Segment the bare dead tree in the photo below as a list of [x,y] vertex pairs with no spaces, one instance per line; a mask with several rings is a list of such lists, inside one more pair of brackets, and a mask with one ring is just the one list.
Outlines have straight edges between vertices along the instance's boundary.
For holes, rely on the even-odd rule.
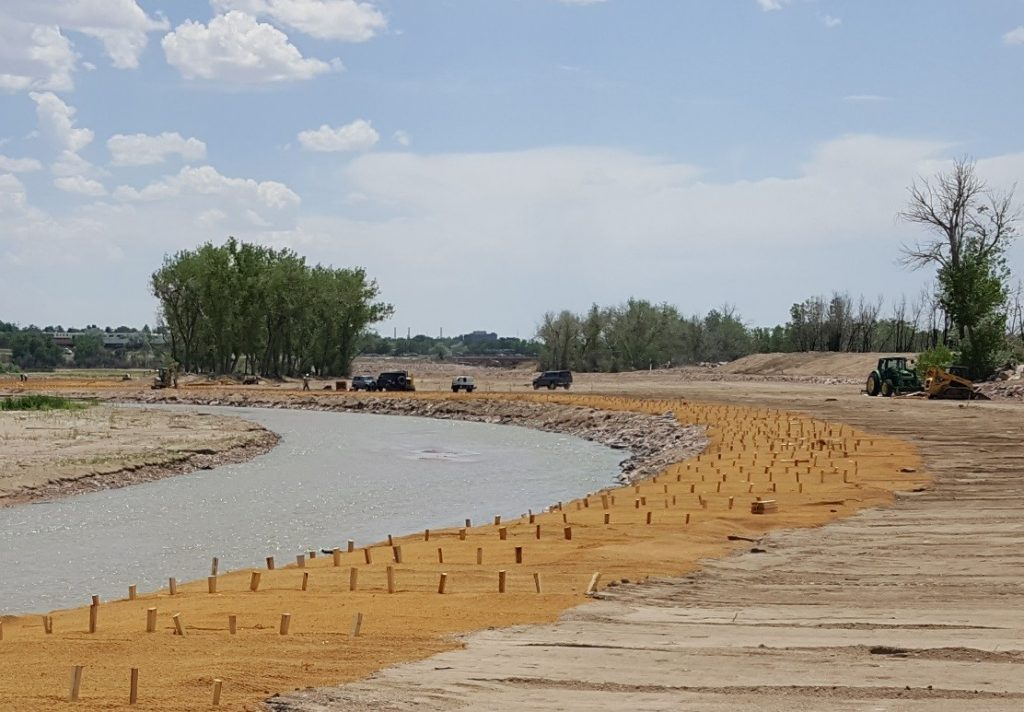
[[910,199],[906,209],[898,214],[900,219],[923,226],[936,235],[930,240],[917,242],[912,246],[902,245],[903,263],[915,269],[935,264],[941,268],[960,268],[965,250],[969,247],[974,257],[984,261],[1002,252],[1016,234],[1015,223],[1020,217],[1013,200],[1013,190],[1003,193],[993,192],[977,174],[974,161],[964,157],[955,160],[952,169],[947,173],[939,173],[933,179],[919,178],[909,187]]

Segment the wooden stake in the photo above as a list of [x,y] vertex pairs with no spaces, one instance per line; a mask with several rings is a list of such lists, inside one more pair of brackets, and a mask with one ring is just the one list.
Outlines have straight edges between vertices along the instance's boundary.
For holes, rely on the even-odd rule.
[[212,575],[208,577],[208,593],[213,594],[217,593],[217,576]]
[[607,494],[602,494],[601,497],[602,509],[609,510],[609,500]]
[[301,586],[301,591],[308,591],[309,576],[309,572],[303,572],[303,576]]
[[266,556],[266,568],[269,570],[275,570],[275,556]]
[[356,613],[353,617],[351,632],[351,637],[354,638],[359,636],[364,616],[362,612]]
[[523,564],[523,547],[518,545],[515,549],[515,564]]
[[177,594],[177,589],[176,578],[170,576],[169,581],[169,592],[172,596]]
[[471,528],[471,521],[468,517],[466,520],[465,518],[465,528]]
[[303,553],[296,556],[296,563],[298,568],[304,568],[306,561],[306,557]]
[[138,692],[139,668],[131,668],[130,675],[130,684],[129,705],[133,705],[137,704]]
[[372,557],[370,548],[364,548],[363,550],[364,554],[364,558],[365,564],[369,565],[372,564]]
[[392,566],[387,566],[386,570],[387,578],[387,590],[389,594],[393,594],[395,591],[395,583],[394,570]]
[[542,525],[539,524],[535,525],[535,537],[538,541],[541,537],[541,526]]
[[235,635],[237,630],[237,615],[233,614],[229,614],[228,619],[228,626],[229,634]]
[[89,617],[89,624],[88,629],[90,634],[96,633],[97,626],[98,612],[99,606],[95,604],[90,606]]
[[290,626],[291,614],[289,613],[282,613],[280,621],[279,634],[283,636],[288,634]]
[[429,541],[430,539],[430,531],[429,529],[425,529],[424,534],[424,541]]
[[506,571],[501,569],[498,573],[498,593],[505,593],[506,589]]
[[478,546],[476,553],[476,561],[477,565],[482,565],[483,561],[483,549]]
[[565,526],[563,532],[565,540],[572,540],[572,530],[571,526]]
[[437,551],[438,563],[443,565],[444,561],[443,552],[443,548],[438,546]]
[[68,700],[72,702],[78,701],[79,697],[82,678],[82,674],[84,666],[80,665],[74,665],[72,669]]
[[43,615],[44,632],[47,634],[53,634],[53,620],[51,615]]
[[688,512],[685,516],[685,524],[687,524],[687,526],[690,522],[690,515]]
[[463,541],[466,539],[466,529],[462,527],[459,531],[459,539]]
[[153,607],[147,608],[146,631],[148,633],[154,633],[156,629],[157,613],[157,608]]
[[222,689],[222,679],[214,679],[214,683],[212,705],[215,706],[219,706],[220,704]]
[[393,551],[393,555],[394,563],[402,564],[402,550],[400,544],[392,547]]
[[646,514],[646,524],[649,525],[652,523],[652,512],[648,511]]
[[593,595],[596,591],[599,580],[601,576],[601,572],[595,572],[592,576],[585,593],[585,595]]
[[213,557],[211,564],[211,576],[217,576],[219,572],[219,557]]
[[250,591],[255,592],[258,590],[260,583],[261,573],[257,571],[252,571],[250,578]]
[[730,496],[728,500],[728,510],[732,510],[734,506],[734,497]]
[[538,595],[542,592],[541,582],[539,573],[533,573],[533,578],[535,586],[535,590]]
[[604,524],[606,525],[610,524],[610,513],[606,513],[602,516],[604,516]]
[[133,584],[128,586],[128,599],[134,601],[137,597],[137,584]]
[[180,613],[172,615],[172,620],[174,624],[175,635],[184,636],[185,632]]
[[443,572],[440,574],[438,588],[438,594],[444,594],[445,592],[447,577],[447,573]]
[[350,568],[349,585],[349,591],[356,591],[358,583],[358,570],[355,566]]
[[507,528],[505,527],[500,527],[498,531],[500,541],[501,540],[506,540],[507,538]]
[[496,526],[500,525],[501,521],[501,516],[497,514],[494,518],[494,525]]
[[341,563],[341,552],[339,548],[333,548],[332,553],[333,567],[339,567]]
[[354,540],[348,540],[347,543],[347,551],[350,553],[354,552],[355,547],[355,543]]
[[91,605],[94,606],[99,606],[100,604],[100,599],[99,595],[92,595],[91,598]]
[[388,536],[388,546],[393,546],[394,544],[393,537],[390,533]]

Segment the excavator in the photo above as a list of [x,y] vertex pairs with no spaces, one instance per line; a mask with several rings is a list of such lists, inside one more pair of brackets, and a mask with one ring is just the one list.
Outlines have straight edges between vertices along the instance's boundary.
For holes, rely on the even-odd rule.
[[976,389],[973,382],[966,377],[966,370],[961,367],[953,366],[946,369],[934,365],[927,371],[923,389],[929,399],[989,400],[988,396]]

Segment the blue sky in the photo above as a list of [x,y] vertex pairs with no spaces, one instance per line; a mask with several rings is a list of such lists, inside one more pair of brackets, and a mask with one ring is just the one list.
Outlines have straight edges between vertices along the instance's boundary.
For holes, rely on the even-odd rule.
[[[913,178],[943,169],[954,156],[971,155],[993,188],[1010,188],[1023,174],[1024,1],[650,0],[7,0],[0,7],[0,319],[39,324],[153,324],[157,308],[146,282],[165,254],[231,236],[295,250],[313,262],[366,267],[397,312],[380,330],[452,334],[482,328],[529,337],[545,311],[619,303],[632,295],[699,313],[728,302],[752,325],[784,322],[790,303],[833,290],[914,299],[931,275],[907,272],[895,264],[896,246],[924,235],[894,220]],[[1024,270],[1024,251],[1019,244],[1009,256],[1018,278]]]

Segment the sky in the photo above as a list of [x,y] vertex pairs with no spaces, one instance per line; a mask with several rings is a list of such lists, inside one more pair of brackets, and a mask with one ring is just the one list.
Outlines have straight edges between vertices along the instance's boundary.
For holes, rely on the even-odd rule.
[[[921,228],[897,220],[912,182],[946,169],[956,157],[970,157],[992,189],[1010,190],[1024,175],[1024,0],[195,0],[1,0],[0,5],[0,320],[39,325],[155,325],[159,310],[147,283],[166,256],[229,237],[296,251],[311,263],[364,268],[396,312],[378,331],[453,335],[479,329],[532,337],[545,312],[645,299],[697,315],[730,304],[749,326],[785,323],[790,305],[817,294],[916,299],[933,275],[899,265],[899,246],[929,237]],[[1008,254],[1017,279],[1024,275],[1024,244]]]

